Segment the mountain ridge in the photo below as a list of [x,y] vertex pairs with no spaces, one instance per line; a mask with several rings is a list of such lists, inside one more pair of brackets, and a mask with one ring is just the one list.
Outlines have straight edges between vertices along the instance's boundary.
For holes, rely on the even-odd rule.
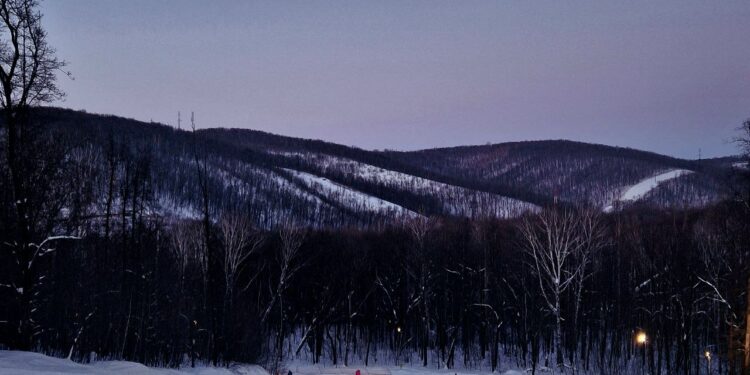
[[[114,152],[110,143],[118,144],[124,167],[130,159],[148,158],[156,212],[178,217],[186,212],[198,212],[200,194],[196,188],[196,163],[202,159],[208,167],[213,215],[238,209],[254,211],[260,227],[272,227],[283,221],[291,220],[314,226],[371,226],[402,220],[412,212],[428,215],[510,218],[555,202],[592,205],[603,209],[610,206],[642,204],[664,207],[701,207],[723,199],[719,178],[735,159],[728,157],[706,161],[687,160],[636,149],[566,140],[522,141],[485,145],[446,147],[413,151],[368,150],[315,139],[296,138],[257,130],[236,128],[206,128],[193,132],[158,123],[149,123],[112,115],[100,115],[66,109],[44,107],[34,109],[37,121],[73,141],[73,147],[97,149],[103,155]],[[630,187],[656,175],[678,169],[692,171],[691,176],[680,175],[666,183],[660,183],[635,202],[618,202],[618,198]],[[94,162],[100,175],[108,167],[100,160]]]

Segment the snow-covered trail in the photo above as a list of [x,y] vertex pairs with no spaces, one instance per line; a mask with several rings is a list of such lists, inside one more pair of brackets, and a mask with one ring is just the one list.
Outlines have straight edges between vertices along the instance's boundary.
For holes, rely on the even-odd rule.
[[[686,169],[675,169],[653,176],[649,177],[642,180],[636,184],[631,186],[624,191],[617,200],[621,202],[631,202],[636,201],[646,196],[649,192],[657,187],[662,183],[694,172]],[[610,212],[613,208],[613,204],[609,206],[605,207],[604,211]]]
[[356,209],[363,209],[370,211],[385,213],[390,212],[395,213],[401,216],[415,217],[420,215],[399,205],[364,193],[334,182],[326,178],[318,176],[305,172],[289,169],[283,169],[287,172],[304,183],[307,187],[312,189],[331,199],[334,199],[344,206]]
[[657,187],[660,183],[685,175],[693,173],[692,171],[683,169],[675,169],[647,178],[632,186],[623,193],[620,198],[621,201],[632,201],[637,200],[645,196],[650,191]]
[[188,368],[181,369],[151,368],[139,363],[124,361],[102,361],[89,364],[81,364],[65,359],[52,357],[37,353],[17,351],[6,351],[0,350],[0,375],[29,375],[33,374],[48,375],[89,374],[112,375],[185,375],[189,374],[198,375],[235,375],[239,374],[250,375],[268,375],[268,372],[258,365],[249,365],[233,366],[229,368],[205,367]]
[[518,216],[528,211],[535,211],[539,208],[531,203],[497,194],[474,190],[444,183],[405,173],[391,170],[347,158],[320,153],[306,152],[278,152],[277,154],[300,159],[316,167],[324,175],[329,172],[342,173],[356,180],[398,191],[404,191],[414,194],[432,197],[442,206],[446,213],[457,216],[492,216],[505,218]]

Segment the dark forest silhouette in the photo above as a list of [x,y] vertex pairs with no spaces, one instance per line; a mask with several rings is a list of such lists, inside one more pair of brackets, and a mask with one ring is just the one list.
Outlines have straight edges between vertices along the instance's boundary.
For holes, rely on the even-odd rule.
[[[174,367],[206,362],[224,366],[236,361],[262,363],[277,370],[290,358],[333,364],[379,364],[496,369],[502,362],[533,370],[543,367],[615,374],[637,369],[666,374],[698,374],[706,369],[705,351],[712,353],[714,372],[736,374],[750,372],[750,170],[730,164],[749,159],[750,122],[744,123],[739,141],[744,156],[718,161],[687,161],[634,150],[563,141],[535,142],[407,152],[377,152],[250,131],[218,129],[186,131],[114,117],[39,106],[61,96],[53,75],[65,66],[47,44],[35,0],[0,0],[2,109],[0,193],[0,347],[51,353],[82,361],[111,357]],[[298,182],[275,185],[276,178],[286,181],[292,171],[308,172],[410,209],[413,216],[343,204]],[[603,213],[601,207],[616,186],[625,186],[666,168],[687,168],[696,174],[665,185],[645,201]],[[328,155],[452,185],[445,189],[370,182],[354,177],[352,170],[314,162],[312,154]],[[522,167],[505,168],[527,160]]]

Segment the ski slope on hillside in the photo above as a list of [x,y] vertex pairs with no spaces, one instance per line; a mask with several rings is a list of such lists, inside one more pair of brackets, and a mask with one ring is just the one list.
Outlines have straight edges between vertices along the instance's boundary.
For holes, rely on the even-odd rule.
[[623,193],[620,198],[621,201],[632,201],[637,200],[645,196],[650,191],[657,187],[660,183],[688,174],[693,173],[692,171],[681,169],[676,169],[647,178],[632,186]]
[[316,167],[323,174],[343,174],[350,178],[397,190],[404,191],[418,195],[437,198],[446,214],[469,217],[484,217],[488,216],[505,218],[518,216],[529,210],[533,211],[539,208],[536,205],[516,199],[496,194],[469,189],[375,166],[346,158],[317,153],[290,153],[277,153],[290,157],[297,157]]
[[309,188],[328,198],[333,200],[346,207],[356,210],[372,211],[384,213],[391,213],[400,216],[419,216],[416,213],[396,204],[384,200],[358,191],[331,181],[326,178],[317,176],[309,173],[288,169],[282,169],[302,182]]
[[[645,197],[649,192],[658,187],[661,183],[686,175],[693,173],[693,171],[682,169],[674,169],[644,179],[626,189],[616,201],[623,202],[632,202],[637,201]],[[605,207],[605,211],[610,211],[614,208],[612,205]]]
[[[294,216],[294,208],[286,202],[294,201],[314,213],[333,210],[329,204],[323,201],[319,197],[304,190],[286,176],[268,168],[262,168],[252,164],[239,161],[216,158],[209,161],[206,170],[206,176],[211,186],[212,193],[217,195],[210,200],[211,208],[218,211],[229,202],[251,202],[255,203],[259,227],[270,228]],[[168,191],[157,191],[157,197],[154,201],[154,213],[173,220],[185,219],[192,220],[201,219],[200,195],[183,194],[190,188],[179,188],[182,194]],[[180,166],[175,164],[174,169],[192,170],[196,168],[190,159],[177,159],[177,161],[186,163]],[[315,215],[303,215],[314,220],[299,222],[303,225],[316,225]],[[182,185],[194,188],[199,185],[195,183]],[[273,202],[273,209],[267,209],[268,202]],[[278,203],[282,194],[285,201]],[[119,202],[116,201],[114,207],[119,207]]]

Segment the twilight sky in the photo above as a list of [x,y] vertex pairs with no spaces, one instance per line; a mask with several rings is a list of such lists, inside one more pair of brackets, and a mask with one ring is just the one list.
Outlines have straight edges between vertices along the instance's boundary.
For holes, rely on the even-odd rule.
[[42,3],[45,27],[60,57],[68,61],[75,80],[60,80],[69,97],[58,106],[175,124],[178,111],[195,111],[198,127],[242,127],[307,138],[316,138],[366,148],[410,149],[535,139],[568,139],[638,148],[694,159],[701,147],[704,158],[737,153],[730,140],[750,111],[750,4],[747,0],[699,1],[688,0],[584,1],[351,1],[321,1],[47,0]]

